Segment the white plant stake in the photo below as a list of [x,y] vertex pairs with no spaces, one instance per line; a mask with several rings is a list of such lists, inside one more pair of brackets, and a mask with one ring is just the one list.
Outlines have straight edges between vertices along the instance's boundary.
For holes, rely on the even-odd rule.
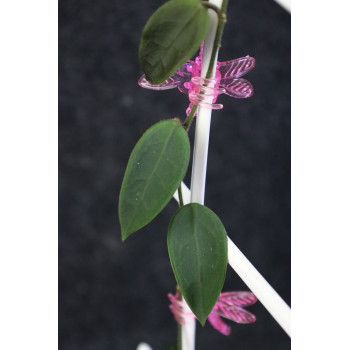
[[[203,108],[199,107],[197,115],[193,158],[191,188],[191,198],[190,202],[204,205],[206,175],[209,141],[211,118],[211,114],[212,110],[208,108]],[[209,25],[209,31],[204,43],[202,67],[201,77],[204,78],[207,73],[214,43],[217,26],[217,16],[213,11],[209,11],[210,20]],[[182,350],[195,350],[195,339],[196,319],[187,316],[185,325],[182,326]],[[222,5],[222,0],[209,0],[220,9]],[[217,51],[214,65],[216,68],[217,55]],[[212,78],[215,74],[215,70],[213,70]]]
[[290,13],[291,11],[291,1],[289,0],[275,0],[278,4],[282,6],[284,9]]

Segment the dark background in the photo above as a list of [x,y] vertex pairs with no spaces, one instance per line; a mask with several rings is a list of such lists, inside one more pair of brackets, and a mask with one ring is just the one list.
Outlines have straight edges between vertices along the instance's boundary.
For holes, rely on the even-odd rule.
[[[60,0],[59,5],[59,254],[59,348],[63,350],[134,350],[139,342],[146,341],[156,350],[163,350],[175,341],[176,325],[168,308],[167,292],[174,292],[175,282],[167,255],[166,238],[167,225],[177,206],[174,201],[149,225],[122,243],[117,215],[117,201],[123,175],[131,150],[144,131],[159,120],[183,115],[188,103],[187,96],[176,90],[160,92],[144,90],[136,84],[141,72],[137,57],[138,44],[142,29],[150,15],[163,1],[128,1],[114,0],[94,1]],[[236,100],[223,95],[218,98],[225,108],[213,113],[207,179],[206,204],[218,214],[232,239],[283,298],[290,303],[290,15],[272,0],[231,0],[219,60],[223,61],[251,54],[256,60],[256,68],[246,76],[254,85],[255,95],[249,100]],[[203,328],[197,325],[197,349],[290,349],[290,340],[261,304],[257,303],[249,309],[258,317],[254,325],[239,325],[229,321],[233,333],[228,337],[219,334],[208,324]],[[228,267],[224,290],[247,290],[240,278]]]

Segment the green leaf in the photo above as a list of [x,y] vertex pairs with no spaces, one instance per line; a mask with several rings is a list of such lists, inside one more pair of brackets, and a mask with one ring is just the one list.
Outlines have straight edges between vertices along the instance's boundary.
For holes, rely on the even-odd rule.
[[139,60],[147,80],[153,84],[158,84],[162,83],[166,80],[189,59],[195,54],[205,37],[207,30],[209,18],[206,9],[199,0],[172,0],[167,2],[155,11],[147,23],[143,31],[139,48]]
[[168,231],[168,249],[171,263],[175,276],[176,280],[187,303],[202,325],[204,325],[207,317],[213,308],[219,297],[225,279],[227,264],[227,235],[224,227],[220,220],[213,211],[206,207],[195,203],[191,203],[179,209],[173,217],[170,223]]
[[168,120],[159,122],[147,130],[138,142],[133,150],[128,163],[121,188],[119,200],[119,218],[121,226],[123,241],[132,233],[148,224],[168,203],[179,186],[186,172],[188,165],[190,153],[190,146],[187,134],[182,126],[178,121],[172,120]]

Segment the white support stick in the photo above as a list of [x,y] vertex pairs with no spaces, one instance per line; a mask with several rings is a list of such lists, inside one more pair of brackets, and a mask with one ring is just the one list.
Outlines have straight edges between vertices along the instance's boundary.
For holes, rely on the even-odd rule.
[[[191,202],[202,204],[204,204],[207,162],[211,117],[212,109],[202,108],[199,106],[197,110],[196,125],[194,146],[193,155],[191,186]],[[210,17],[209,30],[204,46],[202,62],[201,78],[205,78],[208,70],[214,43],[218,20],[216,15],[213,11],[209,11]],[[219,8],[221,7],[222,0],[212,0],[211,2]],[[212,73],[211,77],[215,77],[216,69],[214,68]],[[216,52],[216,56],[214,64],[214,67],[216,66],[218,52]]]
[[275,0],[278,4],[282,6],[284,9],[290,13],[291,13],[291,0]]
[[[209,139],[211,116],[211,109],[204,109],[199,107],[197,110],[195,138],[193,156],[191,190],[191,202],[195,202],[200,204],[204,204],[205,185]],[[203,54],[202,62],[201,77],[205,77],[208,70],[216,33],[218,20],[216,13],[212,10],[208,10],[209,16],[209,28],[207,36],[205,40]],[[195,350],[195,334],[196,320],[190,316],[184,319],[186,323],[181,327],[182,343],[182,350]],[[209,2],[221,9],[222,0],[210,0]],[[216,70],[213,68],[213,75],[215,76]],[[216,67],[216,61],[215,59],[214,67]]]
[[[228,236],[228,260],[229,264],[236,272],[273,317],[289,336],[291,335],[291,312],[290,308],[278,294],[257,270],[232,241]],[[183,182],[181,185],[184,204],[187,204],[190,200],[191,196],[191,192]],[[177,191],[173,197],[178,201]]]
[[228,260],[229,264],[241,278],[258,299],[265,307],[272,316],[290,337],[291,335],[291,311],[289,306],[285,302],[257,270],[244,255],[232,241],[228,236]]

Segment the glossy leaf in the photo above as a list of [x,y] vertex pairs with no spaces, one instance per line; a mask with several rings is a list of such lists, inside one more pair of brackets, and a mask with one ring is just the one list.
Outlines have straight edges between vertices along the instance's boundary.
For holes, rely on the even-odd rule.
[[179,209],[173,217],[170,223],[168,231],[168,249],[171,263],[177,282],[186,301],[203,326],[207,317],[215,305],[218,299],[224,283],[227,265],[227,235],[224,227],[220,220],[215,213],[208,208],[199,204],[191,203]]
[[139,48],[139,58],[141,66],[148,81],[153,84],[161,84],[166,80],[189,59],[196,53],[205,37],[207,30],[209,18],[205,7],[201,4],[200,0],[170,0],[156,10],[147,23],[143,31]]
[[148,224],[167,204],[182,181],[188,166],[190,151],[189,140],[187,134],[182,126],[178,121],[172,120],[166,120],[158,123],[148,129],[138,142],[133,150],[129,160],[123,181],[119,198],[119,216],[122,232],[122,239],[124,240],[132,233]]

